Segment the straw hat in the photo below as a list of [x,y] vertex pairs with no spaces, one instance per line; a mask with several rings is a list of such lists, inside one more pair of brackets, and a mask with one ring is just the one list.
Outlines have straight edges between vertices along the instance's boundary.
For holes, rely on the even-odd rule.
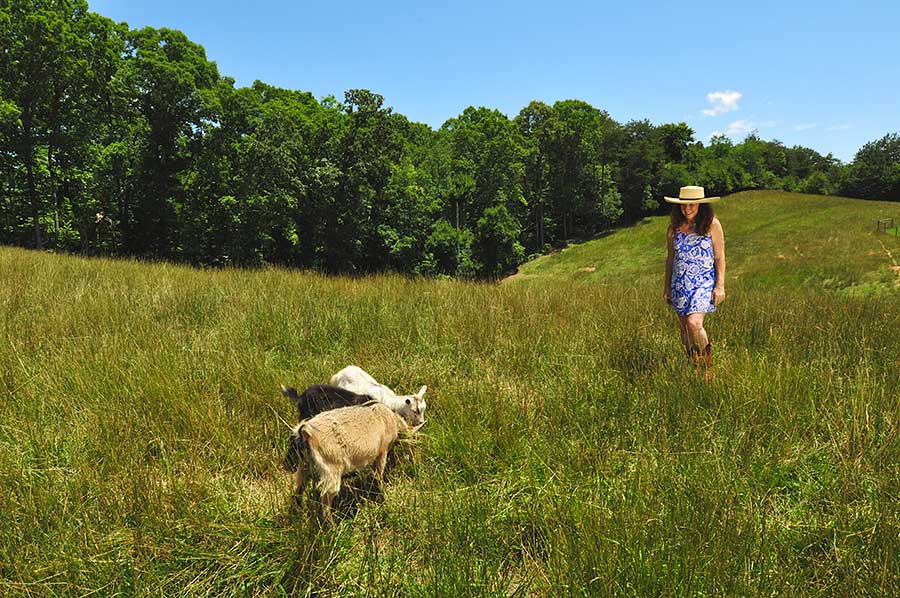
[[679,197],[675,198],[664,196],[665,201],[669,203],[680,204],[690,204],[713,203],[719,201],[720,197],[704,197],[704,188],[701,186],[684,186],[680,188]]

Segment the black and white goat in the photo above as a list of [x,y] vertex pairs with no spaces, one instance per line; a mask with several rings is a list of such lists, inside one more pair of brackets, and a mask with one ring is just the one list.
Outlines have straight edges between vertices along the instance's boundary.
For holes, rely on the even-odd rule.
[[345,388],[330,385],[316,384],[309,387],[301,393],[291,386],[281,386],[282,394],[295,404],[298,414],[298,421],[308,419],[323,412],[337,408],[362,404],[372,400],[372,397],[354,392]]

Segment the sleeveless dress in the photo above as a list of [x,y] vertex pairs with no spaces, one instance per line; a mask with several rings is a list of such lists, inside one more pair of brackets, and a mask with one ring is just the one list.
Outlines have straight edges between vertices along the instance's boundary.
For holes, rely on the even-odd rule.
[[676,229],[674,236],[675,255],[673,265],[671,285],[671,305],[679,315],[684,316],[692,313],[713,312],[717,309],[712,300],[712,292],[715,285],[715,263],[711,237],[694,233],[686,234]]

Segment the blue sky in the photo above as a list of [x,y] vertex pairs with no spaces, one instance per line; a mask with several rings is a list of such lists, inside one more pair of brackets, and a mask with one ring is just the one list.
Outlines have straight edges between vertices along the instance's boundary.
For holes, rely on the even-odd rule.
[[260,80],[272,85],[342,98],[345,89],[366,88],[384,95],[386,104],[410,118],[436,128],[471,105],[493,107],[512,117],[532,100],[580,99],[607,111],[615,120],[648,119],[655,124],[686,121],[704,143],[716,131],[740,141],[753,128],[763,138],[806,146],[849,162],[862,144],[900,130],[900,2],[842,1],[673,2],[475,1],[436,2],[343,2],[188,0],[89,0],[91,10],[138,28],[146,26],[177,28],[206,48],[207,57],[240,86]]

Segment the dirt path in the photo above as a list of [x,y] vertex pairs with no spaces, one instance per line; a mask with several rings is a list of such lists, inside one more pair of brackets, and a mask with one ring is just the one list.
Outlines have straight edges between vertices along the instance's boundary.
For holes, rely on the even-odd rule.
[[898,278],[895,282],[895,287],[900,287],[900,266],[895,259],[892,254],[883,243],[879,239],[879,243],[891,261],[892,265],[890,267],[893,272],[897,274]]

